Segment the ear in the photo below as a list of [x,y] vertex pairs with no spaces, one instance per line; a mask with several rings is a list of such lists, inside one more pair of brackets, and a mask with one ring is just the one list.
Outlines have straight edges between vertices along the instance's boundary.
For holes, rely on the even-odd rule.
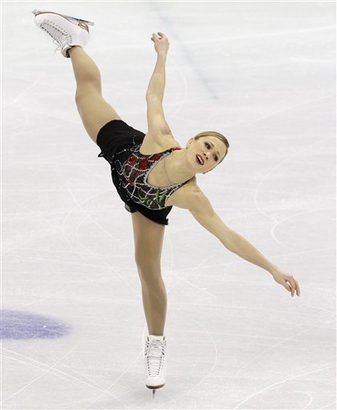
[[202,174],[206,174],[210,172],[217,167],[215,166],[209,170],[202,173]]
[[189,139],[186,145],[186,147],[187,147],[192,144],[192,143],[194,140],[193,136],[192,138]]

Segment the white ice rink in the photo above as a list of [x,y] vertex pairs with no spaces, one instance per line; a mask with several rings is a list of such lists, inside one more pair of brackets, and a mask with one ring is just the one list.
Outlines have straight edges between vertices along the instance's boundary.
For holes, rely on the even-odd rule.
[[[2,2],[2,86],[3,254],[2,287],[2,409],[336,409],[335,368],[336,359],[335,298],[335,2],[48,2]],[[294,299],[265,272],[225,250],[218,240],[202,229],[187,211],[173,209],[167,229],[163,259],[163,272],[167,285],[169,305],[166,333],[168,341],[168,375],[166,387],[158,392],[154,402],[143,381],[142,338],[145,327],[138,278],[133,260],[133,243],[130,217],[112,187],[108,162],[98,157],[99,150],[85,134],[72,97],[75,89],[70,60],[62,57],[49,37],[35,26],[32,10],[36,8],[57,11],[95,21],[87,51],[101,68],[105,97],[131,126],[146,131],[145,91],[154,65],[155,54],[150,37],[153,31],[165,31],[170,39],[165,107],[168,122],[181,144],[200,131],[214,129],[224,133],[232,144],[225,162],[210,174],[199,176],[199,183],[224,221],[258,247],[268,258],[295,276],[301,284],[302,296]]]

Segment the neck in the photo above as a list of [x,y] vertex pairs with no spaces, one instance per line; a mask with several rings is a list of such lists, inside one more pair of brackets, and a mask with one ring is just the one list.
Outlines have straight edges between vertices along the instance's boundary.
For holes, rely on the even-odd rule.
[[171,181],[175,183],[184,182],[190,179],[195,176],[195,172],[194,172],[187,166],[186,155],[186,149],[180,149],[182,150],[172,152],[169,156],[165,158],[165,171],[167,176]]

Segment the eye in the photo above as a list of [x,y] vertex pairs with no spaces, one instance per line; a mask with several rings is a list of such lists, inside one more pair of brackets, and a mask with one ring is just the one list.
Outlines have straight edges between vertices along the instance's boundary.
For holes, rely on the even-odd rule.
[[206,149],[210,149],[211,147],[209,143],[205,142],[205,145]]

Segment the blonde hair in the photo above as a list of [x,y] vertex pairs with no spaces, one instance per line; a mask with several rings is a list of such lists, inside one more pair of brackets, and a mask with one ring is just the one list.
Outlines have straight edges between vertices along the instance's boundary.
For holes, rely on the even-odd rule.
[[226,153],[224,157],[226,157],[227,154],[230,146],[229,142],[226,137],[222,134],[218,132],[214,131],[205,131],[197,134],[194,138],[196,140],[197,140],[203,137],[215,137],[217,138],[225,144],[226,148]]

